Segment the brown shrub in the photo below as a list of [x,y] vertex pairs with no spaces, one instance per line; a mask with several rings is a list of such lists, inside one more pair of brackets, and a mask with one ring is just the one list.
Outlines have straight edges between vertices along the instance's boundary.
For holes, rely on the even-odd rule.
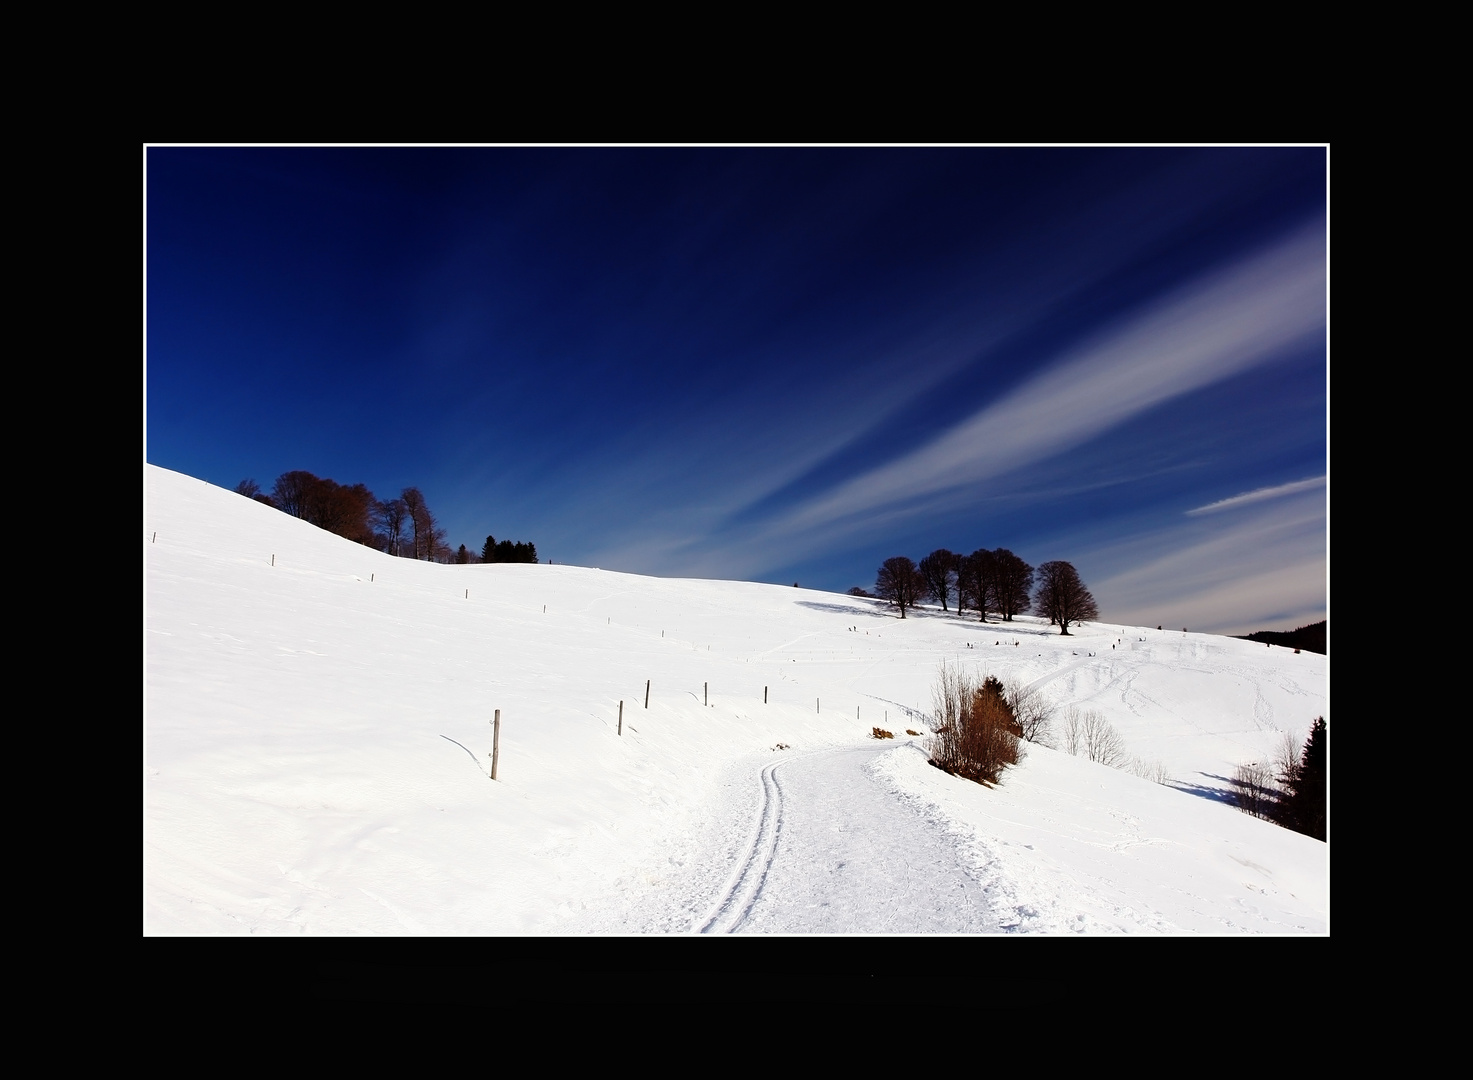
[[1004,768],[1020,761],[1020,739],[1023,733],[1008,703],[1005,689],[997,678],[989,676],[980,683],[959,669],[943,666],[932,692],[935,711],[934,734],[931,741],[931,762],[945,771],[984,784],[996,784]]
[[893,733],[876,726],[872,728],[872,737],[878,739],[890,739],[894,738]]

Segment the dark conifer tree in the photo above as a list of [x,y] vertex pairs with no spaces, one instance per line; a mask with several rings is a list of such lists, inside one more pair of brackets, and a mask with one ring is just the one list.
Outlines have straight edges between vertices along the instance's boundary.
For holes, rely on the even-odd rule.
[[1315,720],[1299,761],[1281,780],[1286,792],[1272,815],[1279,824],[1323,841],[1327,839],[1328,826],[1327,807],[1327,728],[1322,716]]

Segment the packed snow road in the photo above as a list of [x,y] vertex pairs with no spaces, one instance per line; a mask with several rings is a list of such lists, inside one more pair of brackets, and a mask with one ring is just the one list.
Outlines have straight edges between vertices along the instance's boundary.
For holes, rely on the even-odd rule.
[[634,875],[630,892],[591,903],[573,932],[664,932],[712,934],[987,933],[1004,932],[989,902],[987,875],[972,867],[953,833],[922,804],[905,797],[877,775],[872,765],[892,744],[748,757],[727,772],[726,797],[707,809],[706,821],[657,874]]
[[776,762],[763,769],[760,821],[748,850],[726,890],[700,928],[702,932],[766,933],[966,933],[999,932],[998,920],[989,913],[984,887],[964,864],[950,834],[874,776],[870,766],[884,747],[862,747],[820,751]]

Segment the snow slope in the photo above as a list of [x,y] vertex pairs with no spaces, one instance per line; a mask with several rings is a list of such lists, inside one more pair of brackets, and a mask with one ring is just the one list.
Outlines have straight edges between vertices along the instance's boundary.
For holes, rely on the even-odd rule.
[[[1245,816],[1224,801],[1235,765],[1268,757],[1285,729],[1302,738],[1328,704],[1327,658],[1206,635],[1092,623],[1066,638],[1031,617],[1005,626],[922,610],[903,621],[866,599],[744,582],[657,579],[562,565],[441,566],[386,557],[197,479],[145,467],[144,932],[151,934],[412,934],[1118,932],[1222,934],[1328,932],[1328,846]],[[920,738],[936,668],[944,660],[1030,681],[1058,704],[1100,709],[1139,756],[1163,762],[1174,782],[1166,787],[1040,746],[988,790],[928,767]],[[489,780],[493,710],[503,714],[498,781]],[[896,732],[895,743],[867,738],[875,724]]]

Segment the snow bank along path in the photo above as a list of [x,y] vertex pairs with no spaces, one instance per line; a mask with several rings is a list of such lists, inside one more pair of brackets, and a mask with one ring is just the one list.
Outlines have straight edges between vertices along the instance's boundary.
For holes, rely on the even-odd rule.
[[[1302,734],[1327,707],[1326,658],[1213,637],[1095,624],[1066,639],[1032,619],[1003,627],[920,610],[904,621],[863,599],[755,583],[653,579],[564,565],[442,566],[389,558],[198,480],[148,466],[145,479],[145,931],[152,933],[476,934],[618,932],[856,932],[990,929],[1055,932],[1324,932],[1328,926],[1327,846],[1240,815],[1221,800],[1236,763],[1266,757],[1284,729]],[[1038,683],[1054,702],[1100,708],[1138,756],[1162,760],[1177,782],[1169,789],[1036,746],[999,789],[986,790],[932,770],[904,728],[922,731],[930,684],[942,659]],[[500,781],[488,781],[492,710],[502,709]],[[902,736],[896,746],[866,738],[876,723]],[[901,870],[946,865],[935,877]]]

